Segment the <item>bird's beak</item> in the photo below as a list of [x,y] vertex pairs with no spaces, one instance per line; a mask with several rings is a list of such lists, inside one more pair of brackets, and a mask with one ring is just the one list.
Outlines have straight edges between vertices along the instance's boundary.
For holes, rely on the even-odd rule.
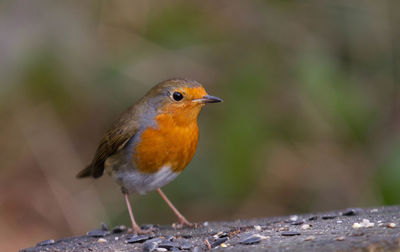
[[209,95],[206,95],[201,98],[192,100],[193,102],[200,103],[204,103],[202,104],[209,103],[216,103],[223,102],[223,100],[217,97]]

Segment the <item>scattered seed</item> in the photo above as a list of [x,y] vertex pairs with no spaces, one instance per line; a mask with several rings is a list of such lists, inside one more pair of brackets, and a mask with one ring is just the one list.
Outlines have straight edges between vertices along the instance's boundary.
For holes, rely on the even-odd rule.
[[207,239],[204,241],[206,245],[208,250],[210,250],[212,248],[208,240]]
[[362,222],[358,223],[357,222],[352,225],[353,228],[356,229],[365,227],[366,228],[374,227],[375,224],[371,222],[367,219],[363,219]]
[[203,223],[203,226],[206,227],[209,225],[209,221],[208,223],[207,221]]
[[192,248],[192,244],[189,242],[182,242],[179,246],[180,249],[183,250],[188,250]]
[[214,235],[213,236],[214,239],[218,239],[223,232],[221,231],[219,232]]
[[113,238],[117,241],[119,240],[119,237],[117,237]]
[[128,243],[141,243],[154,237],[155,236],[149,235],[135,235],[131,237],[125,242]]
[[[167,249],[163,248],[156,248],[155,251],[162,252],[169,251]],[[171,251],[173,251],[172,249]]]
[[294,231],[285,231],[287,232],[282,232],[281,235],[284,236],[292,236],[301,235],[301,233]]
[[87,232],[87,236],[98,238],[99,237],[103,237],[109,234],[110,234],[110,232],[106,230],[102,230],[97,229]]
[[396,226],[396,224],[394,223],[388,223],[386,226],[389,228],[395,228]]
[[150,242],[156,242],[158,244],[162,242],[163,241],[164,241],[162,238],[158,237],[154,238],[152,238],[146,241],[145,243]]
[[148,242],[144,243],[143,247],[143,251],[147,252],[151,252],[156,250],[158,246],[159,245],[155,242]]
[[289,230],[288,227],[281,227],[280,226],[279,231],[288,231]]
[[179,247],[179,243],[178,245],[177,243],[166,240],[162,241],[159,245],[158,243],[158,247],[168,249],[168,250],[170,249]]
[[371,209],[370,211],[371,213],[375,213],[378,212],[378,209],[374,208],[376,209]]
[[251,235],[249,236],[248,236],[239,241],[240,244],[249,245],[259,243],[261,240],[261,236],[257,235]]
[[55,241],[51,239],[52,240],[45,240],[38,243],[37,244],[36,246],[45,246],[50,245],[55,243]]
[[224,238],[220,238],[216,240],[216,241],[211,244],[211,248],[214,248],[218,246],[228,240],[228,237],[222,237]]
[[362,223],[366,226],[364,227],[371,227],[375,226],[375,223],[368,221],[370,220],[365,219],[364,218]]
[[221,232],[219,232],[212,237],[215,239],[221,238],[229,236],[229,234],[225,232],[219,231]]
[[107,225],[103,222],[101,224],[101,230],[105,231],[109,231],[109,229]]
[[299,217],[297,215],[293,215],[291,216],[290,217],[290,221],[294,222],[298,220]]
[[106,243],[107,241],[107,240],[103,238],[99,238],[97,242],[102,243]]
[[337,220],[337,222],[335,223],[340,224],[344,222],[341,220]]
[[158,247],[158,244],[163,240],[160,238],[153,238],[151,239],[150,239],[144,242],[143,246],[143,250],[146,251],[157,251]]
[[228,235],[229,235],[230,239],[231,238],[234,236],[235,236],[241,232],[240,229],[234,229],[230,231]]
[[258,231],[261,231],[262,229],[260,225],[254,225],[254,229]]
[[228,247],[228,245],[224,243],[223,242],[220,246],[223,248],[224,248]]
[[324,220],[333,219],[337,217],[337,215],[333,214],[325,214],[327,215],[323,215],[321,218]]
[[198,252],[202,251],[201,247],[198,246],[193,248],[193,252]]
[[302,230],[305,230],[310,229],[311,225],[307,224],[303,224],[301,227]]
[[113,228],[112,233],[121,233],[126,231],[126,226],[124,225],[121,225],[117,226]]
[[305,238],[305,241],[310,241],[315,239],[317,237],[313,236],[309,236]]
[[344,216],[352,216],[357,214],[361,212],[362,210],[363,209],[355,208],[349,208],[345,210],[344,210],[341,215]]
[[166,240],[172,241],[175,237],[171,235],[170,236],[166,236],[165,239]]
[[344,241],[345,239],[345,237],[343,236],[339,236],[341,237],[337,237],[336,240],[339,241]]
[[292,221],[291,225],[300,225],[304,223],[304,221],[300,220],[297,221],[293,222]]

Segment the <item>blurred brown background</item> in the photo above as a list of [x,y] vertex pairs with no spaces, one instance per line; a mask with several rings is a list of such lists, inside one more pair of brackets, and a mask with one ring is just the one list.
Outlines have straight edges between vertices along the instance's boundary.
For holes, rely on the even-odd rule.
[[[204,84],[209,93],[224,98],[224,103],[206,107],[200,117],[200,141],[197,154],[187,170],[164,189],[168,196],[190,220],[197,222],[278,215],[327,210],[356,206],[368,206],[400,203],[400,119],[400,75],[399,58],[400,52],[399,1],[308,0],[304,1],[184,1],[132,1],[124,0],[102,1],[40,1],[2,0],[0,4],[0,191],[0,251],[9,251],[33,245],[38,241],[83,234],[105,222],[110,226],[130,223],[120,189],[107,177],[96,180],[75,180],[74,175],[90,161],[101,136],[120,112],[136,101],[151,87],[162,80],[176,76],[189,77]],[[176,220],[172,213],[155,192],[144,196],[132,196],[134,214],[140,223],[168,224]]]

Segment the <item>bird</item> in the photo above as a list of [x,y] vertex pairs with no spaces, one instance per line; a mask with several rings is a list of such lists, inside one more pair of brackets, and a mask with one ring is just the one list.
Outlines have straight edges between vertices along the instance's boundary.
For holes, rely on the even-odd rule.
[[129,194],[144,194],[151,191],[157,191],[177,217],[180,226],[195,226],[181,214],[163,192],[161,188],[176,178],[187,166],[192,159],[197,148],[199,136],[198,116],[203,106],[209,103],[218,103],[224,101],[218,97],[209,95],[199,82],[185,78],[173,78],[159,83],[152,88],[136,103],[124,111],[102,138],[91,163],[77,174],[77,178],[93,177],[98,179],[105,172],[113,178],[120,187],[126,203],[132,225],[130,231],[139,234],[144,234],[150,231],[141,229],[135,220],[129,198]]

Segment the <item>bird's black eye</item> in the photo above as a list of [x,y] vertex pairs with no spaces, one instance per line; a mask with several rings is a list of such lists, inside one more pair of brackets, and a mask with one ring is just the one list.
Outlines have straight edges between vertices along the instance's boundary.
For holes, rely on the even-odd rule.
[[175,101],[179,101],[183,99],[183,97],[182,93],[178,92],[174,92],[172,96]]

